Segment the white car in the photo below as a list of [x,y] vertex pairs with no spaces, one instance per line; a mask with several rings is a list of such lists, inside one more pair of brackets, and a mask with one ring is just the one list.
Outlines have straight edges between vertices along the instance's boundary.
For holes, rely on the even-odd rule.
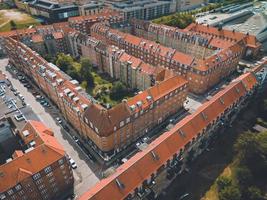
[[58,116],[56,119],[59,124],[63,123],[62,122],[62,121]]
[[135,144],[136,148],[138,148],[142,145],[140,144],[142,143],[138,142]]
[[69,160],[69,161],[71,165],[72,169],[76,169],[77,167],[77,166],[74,160],[72,158],[70,159]]
[[143,139],[142,137],[142,142],[145,143],[147,143],[149,139],[148,137],[144,137]]

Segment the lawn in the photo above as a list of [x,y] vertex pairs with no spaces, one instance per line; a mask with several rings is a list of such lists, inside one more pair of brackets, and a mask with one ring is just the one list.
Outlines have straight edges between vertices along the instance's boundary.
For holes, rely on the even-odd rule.
[[0,32],[7,31],[11,30],[11,25],[10,23],[12,19],[15,22],[17,29],[21,29],[31,27],[29,26],[39,25],[40,23],[38,20],[27,14],[17,10],[18,9],[11,9],[7,10],[0,10]]
[[[219,200],[218,193],[218,191],[216,181],[214,181],[214,182],[204,196],[204,197],[201,198],[201,200]],[[235,178],[234,172],[236,167],[236,162],[229,164],[223,171],[220,175],[221,176],[228,177],[235,181],[236,181]]]

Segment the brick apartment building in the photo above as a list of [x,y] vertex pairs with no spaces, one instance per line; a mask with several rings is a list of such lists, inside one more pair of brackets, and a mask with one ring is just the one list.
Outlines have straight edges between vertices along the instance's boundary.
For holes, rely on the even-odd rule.
[[74,29],[83,33],[90,34],[90,29],[92,25],[96,23],[101,22],[107,23],[113,26],[117,26],[121,23],[124,22],[124,19],[121,13],[120,12],[109,9],[104,9],[100,11],[100,12],[93,15],[84,16],[80,16],[69,18],[68,22],[69,22],[70,27],[74,28]]
[[[139,37],[123,32],[111,28],[105,24],[97,23],[91,27],[91,35],[96,38],[109,45],[114,45],[122,49],[127,53],[141,59],[145,62],[155,66],[162,66],[173,69],[180,75],[184,76],[189,81],[189,87],[191,92],[199,94],[203,93],[215,85],[222,79],[229,76],[235,70],[238,63],[243,55],[257,55],[260,45],[254,36],[213,28],[195,24],[191,25],[184,30],[166,31],[166,26],[160,26],[162,29],[155,30],[149,25],[144,28],[140,25],[135,24],[134,33],[145,38]],[[166,46],[161,45],[161,43],[166,44]],[[162,33],[159,31],[163,29]],[[170,30],[174,29],[169,27]]]
[[128,54],[123,50],[119,49],[118,47],[112,46],[107,45],[96,39],[90,36],[83,34],[79,32],[73,32],[68,35],[69,43],[71,47],[71,55],[74,57],[86,57],[90,59],[93,64],[97,66],[99,71],[103,72],[107,72],[111,77],[121,81],[126,84],[130,88],[137,89],[142,91],[155,84],[156,81],[161,81],[169,77],[174,75],[173,70],[170,70],[163,67],[154,67],[135,57]]
[[193,160],[195,157],[203,152],[216,135],[221,134],[224,126],[231,123],[241,109],[247,105],[249,98],[251,98],[255,92],[258,84],[255,74],[250,72],[243,75],[232,82],[200,107],[192,114],[186,117],[179,122],[169,131],[164,133],[156,139],[145,149],[137,153],[125,163],[116,169],[114,173],[107,178],[103,179],[87,192],[78,199],[81,200],[115,199],[117,200],[144,199],[147,197],[153,198],[158,196],[184,168],[184,164],[189,160]]
[[[12,127],[12,132],[10,127],[5,130],[10,130],[12,136],[19,145],[10,145],[8,148],[13,151],[10,157],[6,157],[6,162],[0,164],[0,200],[31,200],[42,199],[57,200],[67,197],[64,195],[69,195],[73,193],[73,185],[74,181],[71,167],[68,160],[65,156],[65,152],[62,146],[57,141],[53,135],[54,134],[51,129],[47,128],[43,123],[35,121],[28,121],[25,125],[23,129],[18,131],[16,127]],[[1,127],[3,129],[3,123],[7,122],[6,118],[0,119]]]
[[35,82],[59,108],[66,120],[70,122],[78,131],[82,137],[87,143],[98,151],[105,159],[109,159],[109,156],[114,155],[114,151],[119,151],[126,147],[131,143],[147,132],[156,125],[160,123],[183,107],[183,103],[187,95],[187,81],[178,76],[171,76],[165,80],[165,75],[160,75],[162,82],[157,82],[154,86],[149,88],[130,99],[108,110],[100,105],[81,88],[76,80],[73,80],[61,71],[54,65],[46,61],[38,54],[22,43],[8,37],[4,40],[7,54],[10,59],[10,63],[12,64],[32,78]]

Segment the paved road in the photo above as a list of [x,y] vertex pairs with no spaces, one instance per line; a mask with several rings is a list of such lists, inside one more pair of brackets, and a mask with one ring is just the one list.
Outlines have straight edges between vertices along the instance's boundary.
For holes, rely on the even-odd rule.
[[97,173],[97,165],[88,160],[86,156],[77,145],[69,135],[57,124],[55,120],[51,115],[51,114],[46,111],[40,103],[36,101],[35,97],[15,78],[11,74],[11,73],[7,71],[5,66],[7,65],[8,61],[7,59],[0,59],[0,69],[6,74],[8,78],[16,89],[25,97],[25,102],[31,105],[32,109],[42,122],[53,130],[58,141],[62,144],[68,155],[74,159],[78,167],[78,168],[74,170],[75,184],[75,189],[74,187],[75,192],[78,196],[86,191],[91,187],[95,185],[99,180],[95,173]]

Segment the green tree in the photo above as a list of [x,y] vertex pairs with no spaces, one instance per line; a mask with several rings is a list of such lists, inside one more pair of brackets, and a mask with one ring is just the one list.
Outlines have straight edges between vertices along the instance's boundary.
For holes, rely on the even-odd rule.
[[240,159],[241,164],[246,165],[251,172],[255,180],[259,181],[263,181],[265,183],[267,182],[266,178],[267,174],[267,132],[263,132],[258,134],[247,132],[249,133],[242,134],[238,139],[235,145],[235,149],[238,153],[239,161]]
[[263,200],[264,198],[260,189],[255,186],[253,186],[249,187],[244,193],[246,194],[244,194],[244,198],[247,200]]
[[227,187],[231,186],[232,182],[232,180],[228,177],[224,176],[220,176],[217,180],[216,183],[219,191],[220,191]]
[[236,168],[236,176],[240,186],[249,186],[251,184],[253,177],[250,171],[246,166],[244,166]]
[[115,82],[111,90],[111,98],[117,100],[122,98],[127,93],[127,89],[125,85],[122,82],[118,81],[116,82]]
[[241,200],[241,194],[237,186],[232,185],[227,187],[226,187],[220,191],[219,192],[219,199],[222,200]]
[[73,58],[69,55],[63,54],[65,53],[62,53],[58,54],[56,61],[56,65],[63,71],[66,72],[72,68],[73,66],[73,62],[74,62]]
[[16,25],[15,21],[11,20],[10,22],[11,30],[16,30],[17,28],[17,23]]
[[80,60],[81,66],[80,73],[82,80],[86,80],[88,84],[89,87],[93,87],[94,85],[94,78],[92,74],[92,65],[91,61],[87,58],[81,58],[81,62]]

